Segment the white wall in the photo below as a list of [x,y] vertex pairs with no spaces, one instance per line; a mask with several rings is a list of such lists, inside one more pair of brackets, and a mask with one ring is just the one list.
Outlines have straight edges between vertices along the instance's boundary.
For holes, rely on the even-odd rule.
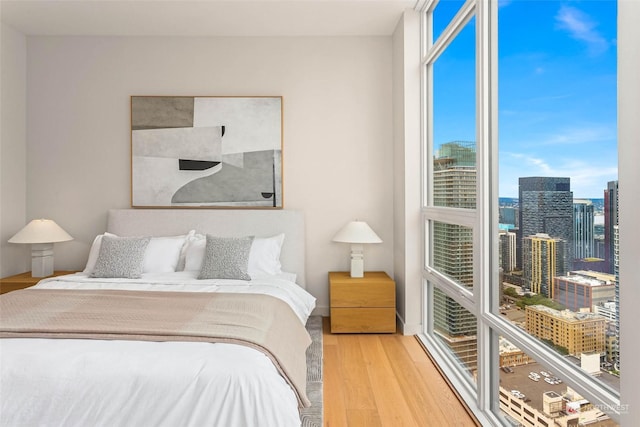
[[637,421],[640,417],[640,394],[637,389],[640,382],[640,371],[637,367],[637,356],[640,352],[640,343],[638,329],[640,322],[640,311],[638,307],[640,300],[640,290],[638,274],[640,223],[637,218],[637,214],[640,210],[640,193],[638,189],[640,182],[640,145],[640,78],[640,29],[637,23],[637,18],[640,14],[640,2],[632,1],[619,1],[618,6],[618,85],[619,198],[620,248],[620,290],[621,364],[621,399],[622,409],[621,426],[637,425]]
[[421,258],[420,189],[420,155],[421,151],[420,128],[420,13],[408,9],[398,23],[393,35],[393,97],[394,167],[394,268],[397,287],[397,308],[404,334],[415,334],[421,331]]
[[26,224],[26,56],[27,38],[6,24],[1,24],[1,71],[0,92],[1,96],[0,113],[0,248],[0,278],[30,270],[29,248],[23,245],[10,244],[6,242]]
[[385,242],[380,245],[370,245],[365,248],[365,268],[383,270],[393,276],[393,168],[391,80],[391,37],[255,38],[29,37],[27,53],[27,139],[27,217],[51,217],[74,237],[74,241],[55,245],[55,267],[59,269],[82,269],[93,237],[104,230],[107,209],[130,207],[130,95],[283,95],[284,108],[284,208],[304,210],[306,216],[307,236],[307,284],[326,314],[328,304],[327,271],[349,269],[349,245],[330,242],[333,235],[345,222],[356,218],[366,220]]

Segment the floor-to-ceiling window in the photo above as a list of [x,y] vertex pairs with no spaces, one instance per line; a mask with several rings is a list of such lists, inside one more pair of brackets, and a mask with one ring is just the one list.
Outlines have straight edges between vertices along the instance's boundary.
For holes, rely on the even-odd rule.
[[422,2],[423,132],[423,181],[424,329],[422,339],[458,389],[484,423],[528,425],[616,424],[622,407],[619,396],[621,369],[619,349],[618,258],[616,91],[616,1],[608,0],[584,2],[507,0],[427,0]]

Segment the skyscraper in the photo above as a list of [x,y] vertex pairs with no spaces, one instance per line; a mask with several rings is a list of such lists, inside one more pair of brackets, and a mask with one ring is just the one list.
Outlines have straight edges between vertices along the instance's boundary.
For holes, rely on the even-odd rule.
[[[456,141],[443,144],[434,159],[433,183],[434,190],[433,197],[435,205],[460,208],[476,208],[476,187],[475,142]],[[443,222],[434,222],[432,228],[433,232],[432,247],[432,263],[436,269],[462,286],[473,287],[473,234],[471,228]],[[436,332],[458,357],[460,362],[473,371],[477,365],[476,326],[475,316],[451,298],[436,288],[434,294],[434,327]]]
[[499,247],[500,267],[505,272],[510,272],[516,269],[516,234],[505,230],[500,230],[499,235],[500,240],[499,243]]
[[523,273],[524,285],[533,292],[544,295],[549,298],[553,298],[553,278],[557,276],[562,276],[566,274],[567,270],[566,242],[561,239],[551,237],[543,233],[539,233],[535,235],[523,238]]
[[591,200],[576,199],[573,204],[573,233],[574,237],[573,250],[573,259],[580,259],[591,258],[595,256],[594,245],[594,207]]
[[618,181],[611,181],[607,183],[607,188],[604,192],[604,219],[605,223],[604,228],[605,238],[604,236],[605,246],[605,260],[608,265],[608,273],[614,274],[614,227],[618,225]]
[[620,288],[619,275],[619,226],[615,225],[613,230],[614,238],[614,252],[613,256],[614,262],[615,288],[615,294],[614,298],[615,306],[615,325],[616,345],[615,358],[618,370],[621,370],[621,365],[619,348],[620,328],[620,315],[619,292]]
[[518,228],[518,209],[514,207],[499,207],[499,224],[511,226],[509,228]]
[[540,233],[545,233],[552,237],[563,239],[567,247],[568,259],[573,260],[573,195],[570,189],[570,177],[524,177],[519,179],[519,228],[518,241],[519,245],[518,262],[522,263],[522,244],[524,238]]
[[619,268],[619,246],[618,201],[619,197],[618,190],[618,181],[611,181],[607,183],[607,188],[604,192],[604,235],[604,244],[605,260],[608,270],[607,272],[614,274],[616,278],[615,283],[615,299],[614,297],[616,321],[615,319],[616,341],[616,349],[614,352],[615,361],[618,370],[621,370],[619,347],[620,310],[619,297],[620,286],[618,270]]
[[471,209],[476,208],[476,186],[475,143],[466,141],[447,142],[441,145],[434,160],[434,183],[433,202],[435,206],[441,206]]

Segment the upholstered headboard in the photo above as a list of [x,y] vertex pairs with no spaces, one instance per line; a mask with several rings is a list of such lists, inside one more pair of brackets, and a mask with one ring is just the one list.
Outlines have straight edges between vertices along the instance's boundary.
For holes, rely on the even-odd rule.
[[281,233],[285,234],[281,256],[282,270],[297,274],[297,282],[301,287],[306,287],[305,266],[305,228],[303,212],[290,210],[229,210],[207,209],[114,209],[109,211],[108,218],[107,231],[122,236],[166,236],[183,234],[192,229],[201,234],[211,234],[222,237],[236,237],[252,235],[259,237],[266,237]]

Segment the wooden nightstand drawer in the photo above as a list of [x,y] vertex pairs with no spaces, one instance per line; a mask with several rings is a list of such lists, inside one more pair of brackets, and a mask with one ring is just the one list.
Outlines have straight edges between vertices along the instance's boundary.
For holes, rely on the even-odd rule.
[[385,272],[365,272],[364,278],[352,278],[348,272],[329,272],[330,298],[331,332],[338,333],[383,333],[396,332],[396,308],[395,283]]
[[395,308],[331,308],[331,333],[394,333],[396,330],[396,317]]
[[350,283],[343,282],[333,283],[331,290],[331,307],[395,307],[395,287],[393,282],[379,282],[355,281]]

